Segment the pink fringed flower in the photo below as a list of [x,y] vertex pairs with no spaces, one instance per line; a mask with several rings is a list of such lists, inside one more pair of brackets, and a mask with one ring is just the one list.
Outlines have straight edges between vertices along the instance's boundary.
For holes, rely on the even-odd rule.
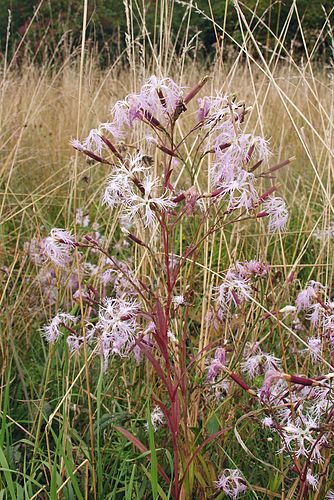
[[260,391],[260,395],[261,399],[271,399],[272,394],[274,391],[272,390],[273,388],[274,383],[281,380],[282,376],[281,372],[278,371],[274,369],[267,371],[265,377],[262,387]]
[[296,305],[298,312],[302,310],[306,310],[312,307],[313,300],[319,288],[323,288],[323,285],[321,283],[311,280],[308,284],[306,288],[299,293],[296,299]]
[[172,79],[167,77],[159,79],[153,74],[142,87],[141,92],[141,99],[143,100],[144,108],[146,108],[154,114],[158,111],[158,106],[166,109],[169,114],[173,114],[175,111],[177,106],[182,99],[182,87],[176,84]]
[[49,324],[44,326],[42,330],[44,336],[48,343],[55,343],[62,334],[60,330],[60,326],[69,322],[74,322],[77,320],[73,315],[65,313],[58,313],[51,321]]
[[319,477],[313,474],[311,469],[308,469],[306,479],[307,483],[311,486],[313,490],[316,490],[318,486],[319,482]]
[[209,97],[206,97],[198,99],[198,103],[199,105],[197,118],[198,122],[203,122],[208,115],[211,108],[211,104],[210,99]]
[[248,301],[251,294],[251,287],[248,279],[242,277],[230,270],[226,273],[226,277],[224,281],[218,288],[218,296],[217,300],[222,309],[225,310],[229,308],[233,304],[236,306],[238,306],[246,300]]
[[243,473],[238,469],[224,469],[222,473],[219,477],[215,484],[218,490],[222,490],[229,498],[236,499],[239,495],[244,493],[247,489],[246,483]]
[[62,244],[71,246],[75,246],[75,240],[73,235],[67,230],[66,230],[59,228],[53,228],[50,233],[51,237],[56,241]]
[[72,139],[71,142],[72,146],[79,151],[82,152],[85,150],[96,153],[101,156],[102,150],[106,147],[101,137],[100,133],[98,129],[91,129],[87,137],[82,143],[76,139]]
[[322,350],[322,343],[321,338],[313,337],[308,337],[306,342],[308,347],[302,350],[301,352],[310,356],[312,363],[316,363],[320,361],[321,360]]
[[268,271],[267,265],[262,262],[254,260],[249,261],[244,263],[244,269],[245,267],[247,273],[256,277],[262,277],[266,275]]
[[144,192],[140,195],[138,194],[132,189],[129,194],[124,207],[125,213],[129,215],[129,220],[132,221],[135,216],[141,216],[142,212],[144,216],[144,226],[147,227],[154,224],[156,221],[156,212],[159,211],[163,212],[175,207],[175,203],[165,194],[158,196],[153,193],[154,190],[157,186],[157,179],[153,179],[150,175],[146,175],[142,181],[142,185]]
[[110,354],[116,354],[122,356],[127,356],[134,343],[138,330],[136,315],[139,309],[139,304],[133,299],[120,298],[116,299],[106,298],[99,312],[99,319],[95,326],[91,332],[92,336],[96,332],[100,332],[100,336],[98,340],[101,353],[104,359],[104,368],[107,369]]
[[310,457],[311,462],[320,462],[322,459],[321,452],[322,446],[328,442],[324,435],[318,440],[318,433],[319,421],[312,415],[302,415],[302,417],[298,416],[295,420],[289,419],[286,426],[283,427],[283,434],[284,438],[282,451],[287,450],[294,452],[297,458],[301,456]]
[[68,263],[70,259],[69,248],[63,244],[59,244],[55,239],[50,236],[41,241],[41,245],[44,253],[56,266],[60,267],[64,267]]
[[226,363],[226,350],[223,348],[218,348],[215,353],[214,357],[211,362],[208,368],[207,380],[210,382],[214,381],[217,376],[219,375]]
[[271,197],[266,201],[264,202],[263,207],[264,211],[268,213],[269,217],[269,224],[268,226],[270,231],[280,230],[281,229],[285,229],[288,219],[288,213],[285,202],[282,198],[278,197]]
[[240,208],[241,209],[245,209],[247,212],[258,202],[259,196],[254,186],[255,176],[252,174],[244,170],[240,170],[237,176],[232,180],[227,182],[223,182],[220,186],[224,189],[223,194],[228,193],[229,197],[229,209],[232,210]]

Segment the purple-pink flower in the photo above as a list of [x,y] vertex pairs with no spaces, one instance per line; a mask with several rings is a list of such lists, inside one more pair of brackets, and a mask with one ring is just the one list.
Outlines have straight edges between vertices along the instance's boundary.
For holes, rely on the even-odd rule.
[[[313,300],[316,296],[316,294],[320,288],[323,288],[323,285],[321,283],[311,280],[308,284],[306,288],[299,293],[296,299],[296,306],[298,311],[310,309],[313,303]],[[316,312],[317,316],[319,312],[318,309]],[[312,319],[315,320],[319,318],[315,317]]]
[[308,337],[306,341],[307,345],[307,348],[303,349],[301,352],[310,356],[312,363],[316,363],[320,361],[322,356],[322,343],[321,338],[313,337]]
[[224,348],[219,347],[216,351],[213,359],[212,359],[210,364],[208,368],[207,380],[210,382],[214,381],[215,379],[220,373],[224,367],[226,363],[226,352],[225,348]]
[[70,254],[68,246],[60,243],[51,236],[50,236],[41,241],[41,246],[43,251],[46,256],[58,267],[63,267],[67,265],[70,259]]
[[247,489],[246,483],[243,473],[238,469],[231,469],[225,468],[222,472],[217,481],[215,481],[216,488],[223,491],[227,496],[235,500],[239,495],[244,493]]

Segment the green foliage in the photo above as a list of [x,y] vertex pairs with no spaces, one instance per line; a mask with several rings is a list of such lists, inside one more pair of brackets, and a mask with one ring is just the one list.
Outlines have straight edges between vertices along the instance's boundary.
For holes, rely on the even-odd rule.
[[[8,27],[9,15],[11,19],[10,30],[11,34],[9,46],[11,51],[25,35],[25,45],[32,55],[42,46],[48,48],[48,54],[53,53],[62,40],[66,41],[71,48],[75,48],[80,42],[82,33],[83,4],[82,0],[60,0],[56,2],[44,2],[38,12],[29,28],[29,24],[38,9],[38,2],[31,0],[5,0],[5,5],[0,11],[0,33],[5,34]],[[88,21],[87,38],[96,41],[100,50],[107,45],[110,51],[114,51],[119,44],[120,29],[124,33],[125,22],[124,8],[122,2],[101,0],[89,2],[88,11]],[[2,36],[0,42],[0,51],[5,51],[6,37]]]
[[[303,40],[298,19],[302,20],[303,34],[309,47],[315,43],[326,22],[326,13],[331,15],[320,39],[320,51],[329,57],[331,43],[329,32],[330,23],[334,21],[334,14],[331,10],[333,0],[297,0],[298,16],[293,7],[292,0],[281,1],[265,0],[249,0],[241,5],[246,20],[253,29],[256,25],[255,33],[256,39],[266,51],[274,47],[275,43],[274,36],[269,36],[270,30],[279,37],[290,11],[294,9],[285,39],[285,44],[288,50],[293,44],[295,52],[302,52],[301,48]],[[188,2],[180,1],[173,5],[172,31],[176,41],[176,49],[181,51],[186,33],[186,21],[189,7],[191,11],[189,30],[187,35],[189,41],[194,35],[198,37],[203,54],[214,54],[224,35],[223,30],[238,43],[242,44],[242,33],[236,9],[231,1],[226,4],[226,0],[198,0],[190,7]],[[83,2],[79,0],[60,0],[56,2],[44,2],[25,36],[25,44],[32,54],[43,45],[52,53],[56,48],[58,43],[65,38],[70,47],[76,47],[80,43],[82,26]],[[88,38],[97,44],[101,60],[105,62],[112,55],[119,54],[125,47],[125,36],[127,25],[124,3],[116,0],[96,0],[88,3]],[[8,24],[8,9],[11,13],[11,24],[10,51],[14,48],[25,33],[38,5],[37,0],[4,0],[4,4],[0,12],[0,31],[3,35],[0,41],[0,50],[4,53],[6,42],[6,32]],[[133,36],[141,39],[142,35],[143,17],[148,34],[152,38],[160,22],[160,16],[164,15],[163,9],[157,8],[157,3],[150,1],[143,6],[133,5]],[[231,44],[228,36],[225,43],[226,50]]]

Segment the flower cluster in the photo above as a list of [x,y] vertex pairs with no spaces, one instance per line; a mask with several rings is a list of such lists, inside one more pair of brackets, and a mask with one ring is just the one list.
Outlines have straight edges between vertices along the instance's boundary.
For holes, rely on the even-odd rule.
[[[222,372],[229,378],[230,384],[235,383],[254,398],[258,398],[261,409],[265,414],[261,425],[279,437],[281,445],[278,452],[293,460],[294,468],[307,488],[315,490],[319,485],[319,476],[316,472],[324,462],[327,450],[331,445],[334,433],[333,420],[334,408],[333,373],[319,375],[319,368],[325,360],[324,356],[332,350],[334,318],[334,302],[327,297],[326,288],[321,282],[309,281],[306,286],[296,297],[295,305],[288,305],[278,310],[273,310],[262,317],[260,321],[273,320],[280,313],[285,321],[292,321],[292,328],[298,332],[298,337],[307,331],[307,337],[299,339],[304,344],[302,349],[297,349],[293,343],[285,346],[284,362],[272,352],[266,352],[263,346],[266,338],[273,338],[267,333],[260,342],[246,342],[243,348],[243,357],[239,365],[241,376],[231,370],[233,354],[227,359],[226,352],[234,351],[234,347],[218,348],[209,365],[207,379],[215,389],[216,379]],[[257,261],[243,263],[237,262],[226,272],[224,282],[219,286],[217,301],[226,314],[220,314],[220,321],[227,324],[234,317],[247,316],[247,308],[236,308],[249,300],[254,292],[253,280],[266,275],[268,269]],[[286,366],[289,353],[306,365],[318,372],[311,378],[302,374],[292,375],[284,372],[282,366]],[[228,474],[219,478],[219,485],[228,497],[234,494],[225,486]],[[242,373],[256,385],[263,377],[262,388],[253,390],[243,378]],[[229,393],[233,399],[233,392],[229,389]],[[231,312],[228,317],[226,311]]]
[[[286,227],[288,215],[285,202],[272,194],[276,191],[275,185],[263,194],[258,193],[256,169],[270,158],[268,142],[261,137],[243,131],[244,117],[248,111],[243,104],[221,94],[200,99],[193,126],[187,131],[175,124],[204,85],[206,78],[187,92],[170,78],[158,78],[153,75],[144,83],[139,92],[130,94],[113,106],[110,120],[93,129],[83,141],[72,139],[72,146],[93,160],[108,165],[110,171],[101,202],[118,215],[122,231],[129,244],[148,254],[154,266],[154,272],[150,274],[139,265],[135,273],[130,265],[110,254],[95,222],[94,233],[74,237],[68,230],[54,229],[39,245],[42,251],[41,263],[50,262],[56,267],[66,269],[72,262],[75,248],[77,272],[83,273],[80,280],[81,285],[73,298],[80,303],[80,326],[72,315],[59,312],[43,330],[47,341],[54,343],[65,333],[69,350],[76,354],[83,344],[102,357],[104,371],[108,368],[111,356],[126,357],[132,355],[138,363],[145,355],[161,384],[151,416],[153,430],[165,422],[171,434],[174,457],[173,496],[180,498],[180,483],[179,458],[190,445],[181,441],[188,438],[181,423],[189,421],[185,402],[190,400],[187,385],[188,360],[197,358],[189,355],[189,313],[196,296],[196,288],[184,283],[183,270],[194,258],[203,240],[226,225],[246,219],[268,218],[270,232]],[[217,289],[213,323],[215,327],[254,296],[258,281],[266,277],[269,268],[259,260],[234,263],[227,271]],[[261,392],[272,394],[274,385],[282,384],[281,359],[261,349],[259,344],[249,345],[240,369],[252,380],[259,375],[265,375],[265,389]],[[239,469],[224,469],[215,486],[232,499],[247,490],[246,481]],[[228,347],[228,341],[216,349],[208,367],[207,380],[214,383],[222,372],[230,375],[227,357]],[[79,233],[90,226],[89,218],[80,208],[76,214],[76,226],[80,225]],[[297,422],[292,417],[281,423],[282,432],[293,434],[292,428]],[[207,193],[201,190],[198,173],[207,167]],[[188,230],[186,222],[190,216],[196,217],[196,231]],[[137,124],[144,125],[150,133],[138,139],[143,127],[138,127],[138,134],[133,133]],[[226,391],[230,385],[224,379],[216,384],[217,390]],[[99,261],[86,261],[87,252],[99,253]],[[260,175],[271,178],[279,165]],[[286,445],[290,451],[297,438],[287,439]],[[188,147],[196,133],[198,148]],[[248,385],[232,374],[235,381],[248,390]],[[315,341],[310,339],[309,345],[315,347]],[[188,179],[183,172],[192,172]],[[183,239],[191,239],[183,246]],[[120,143],[127,135],[130,139]]]
[[242,104],[233,102],[226,96],[220,95],[212,98],[208,97],[200,100],[200,108],[198,117],[207,132],[205,144],[206,148],[214,153],[214,159],[210,171],[211,182],[214,188],[219,191],[219,197],[228,196],[228,210],[242,209],[247,213],[263,203],[263,211],[258,216],[269,215],[269,230],[273,231],[285,228],[288,218],[288,214],[285,203],[282,198],[270,196],[265,200],[259,196],[255,186],[256,176],[248,169],[250,160],[261,163],[269,158],[270,152],[267,141],[261,137],[248,133],[243,133],[242,126],[246,110]]
[[[43,238],[33,238],[29,241],[25,243],[24,249],[31,262],[35,264],[38,270],[36,278],[34,283],[43,295],[43,301],[47,304],[56,304],[60,286],[69,291],[69,295],[75,300],[79,298],[79,274],[82,276],[97,276],[102,280],[106,265],[111,265],[108,259],[99,260],[99,265],[87,259],[79,249],[79,245],[70,231],[57,228],[53,228],[49,235]],[[77,209],[76,216],[76,223],[84,228],[88,227],[95,242],[102,245],[104,241],[104,237],[100,231],[99,223],[95,222],[91,224],[89,215],[84,213],[83,209]],[[77,248],[77,254],[78,260],[74,259],[73,248]],[[97,249],[91,248],[92,254],[96,253]],[[31,294],[31,300],[34,300],[35,296]],[[115,272],[115,270],[108,269],[109,272]]]
[[[298,458],[303,457],[311,463],[318,463],[323,461],[322,450],[326,447],[333,437],[333,429],[327,422],[334,408],[334,396],[332,388],[326,384],[312,387],[305,385],[301,390],[300,386],[293,386],[289,393],[282,374],[277,372],[273,378],[273,373],[269,373],[266,382],[270,387],[270,399],[265,399],[272,411],[272,416],[267,426],[279,434],[282,442],[281,452],[289,452]],[[298,378],[299,384],[303,383],[303,378]],[[309,384],[308,379],[304,379],[304,383]],[[280,403],[282,409],[278,410]],[[262,391],[263,396],[265,391]]]
[[[160,79],[153,75],[144,84],[138,94],[130,94],[123,100],[116,102],[111,111],[112,121],[103,123],[97,128],[92,130],[84,141],[72,140],[73,146],[93,159],[114,165],[114,169],[107,184],[103,199],[104,203],[111,207],[122,206],[130,222],[138,215],[144,216],[144,226],[152,225],[158,212],[175,208],[175,200],[186,200],[185,213],[191,212],[195,204],[201,201],[201,196],[193,186],[175,198],[170,178],[170,174],[175,164],[179,163],[181,148],[185,140],[182,138],[177,146],[171,139],[172,125],[186,109],[186,105],[196,95],[203,85],[203,81],[184,96],[184,88],[178,85],[170,78]],[[269,230],[285,229],[288,215],[285,203],[281,198],[272,196],[270,191],[260,197],[255,186],[257,178],[250,167],[252,161],[257,166],[270,158],[268,142],[261,137],[242,131],[242,124],[247,110],[243,104],[235,102],[225,95],[199,98],[198,121],[194,124],[193,131],[203,132],[204,151],[199,159],[202,163],[208,153],[213,154],[213,160],[209,169],[212,188],[212,203],[223,201],[227,204],[227,211],[240,210],[247,213],[263,205],[263,209],[256,217],[269,216]],[[114,144],[124,137],[139,122],[146,124],[154,135],[147,136],[147,142],[165,153],[169,159],[169,167],[165,173],[163,189],[159,191],[160,179],[152,176],[149,169],[144,167],[144,153],[122,155]],[[116,165],[102,158],[104,151],[112,153],[119,161]],[[166,135],[167,143],[162,142],[162,135]],[[105,136],[106,132],[112,136],[111,141]]]
[[141,121],[160,130],[167,126],[170,119],[182,104],[182,99],[183,89],[179,86],[169,77],[160,79],[153,75],[145,83],[138,94],[128,94],[124,100],[116,102],[111,111],[112,120],[101,124],[98,129],[92,129],[86,139],[82,143],[76,139],[72,140],[72,145],[80,151],[88,151],[101,155],[104,148],[107,149],[107,145],[101,136],[106,132],[112,135],[116,141],[123,139],[129,129],[131,129],[135,123]]
[[311,461],[317,462],[322,461],[321,450],[326,443],[327,445],[327,437],[323,434],[319,439],[319,421],[314,415],[310,414],[298,412],[298,416],[289,418],[286,425],[282,427],[282,438],[284,444],[282,450],[287,450],[295,453],[296,457],[299,458],[300,456],[309,457]]
[[53,343],[57,341],[61,335],[60,326],[64,326],[72,334],[67,336],[67,342],[71,352],[78,352],[85,339],[91,344],[95,344],[97,352],[101,354],[104,360],[104,370],[108,368],[110,354],[115,354],[122,356],[128,355],[130,351],[134,349],[136,339],[139,334],[137,319],[139,310],[139,306],[135,299],[124,297],[114,299],[106,298],[100,306],[98,314],[98,320],[93,327],[87,320],[85,327],[86,331],[85,335],[81,335],[74,330],[67,327],[69,321],[75,323],[77,318],[65,313],[59,313],[53,318],[49,324],[43,327],[43,332],[44,336],[48,342]]

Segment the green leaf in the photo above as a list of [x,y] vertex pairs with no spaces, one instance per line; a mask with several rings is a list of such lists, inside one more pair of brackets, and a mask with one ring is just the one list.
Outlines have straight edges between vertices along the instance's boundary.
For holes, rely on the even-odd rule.
[[0,448],[0,464],[3,469],[4,474],[8,489],[11,496],[12,500],[16,500],[16,494],[11,472],[9,468],[8,463],[2,448]]

